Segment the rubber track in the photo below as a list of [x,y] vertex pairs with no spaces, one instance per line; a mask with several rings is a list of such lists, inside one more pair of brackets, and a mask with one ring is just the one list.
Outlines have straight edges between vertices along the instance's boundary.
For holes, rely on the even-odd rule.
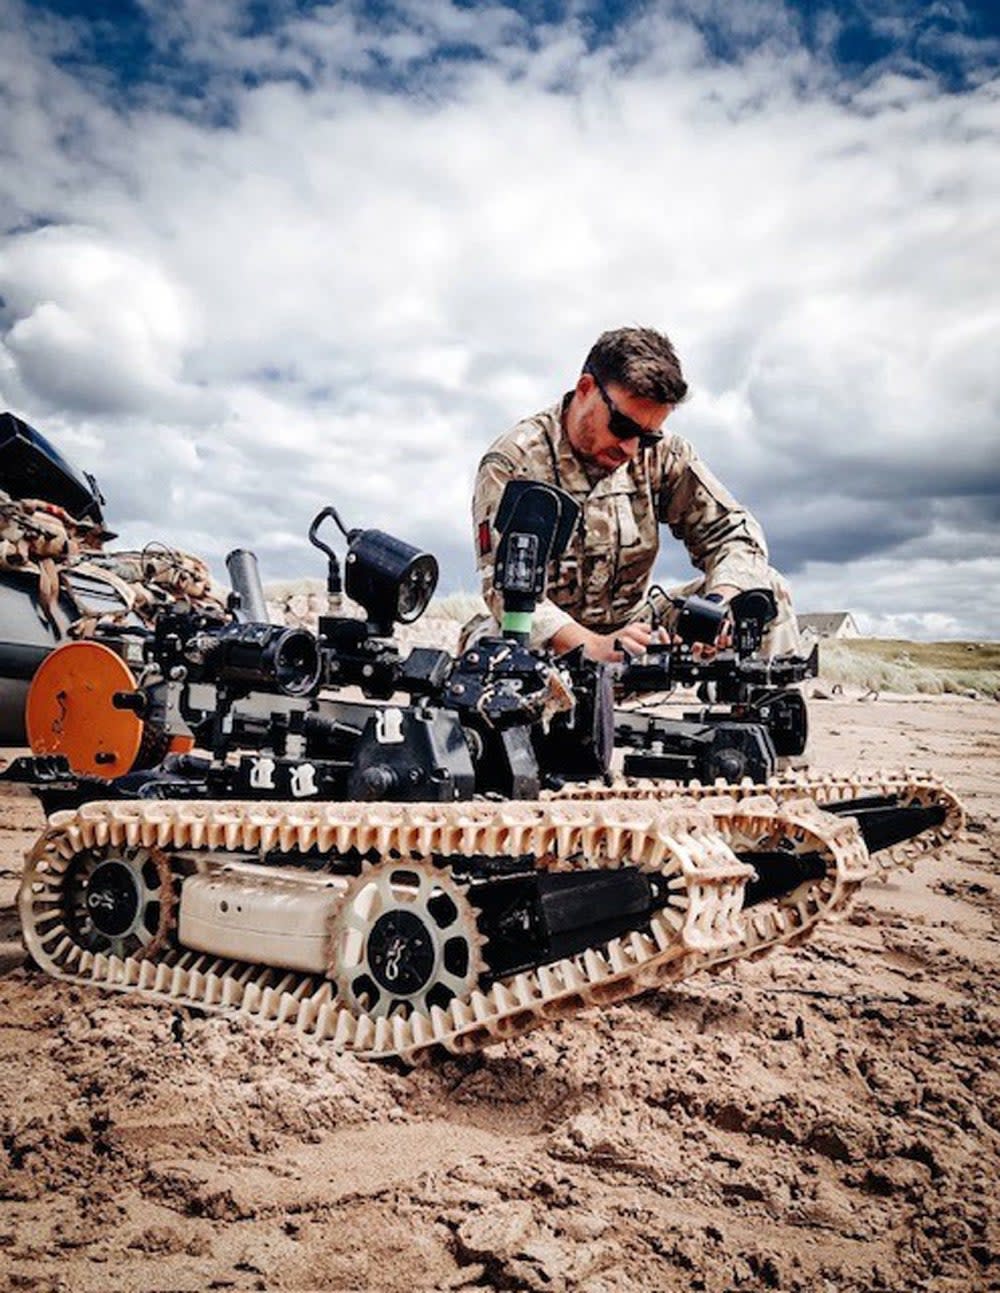
[[[20,897],[22,925],[29,950],[44,970],[69,982],[90,983],[205,1009],[237,1010],[263,1020],[294,1023],[303,1031],[365,1056],[397,1055],[412,1061],[430,1047],[466,1052],[592,1005],[606,1005],[660,983],[685,977],[690,958],[721,952],[736,940],[744,883],[752,873],[712,830],[712,816],[698,811],[672,812],[657,804],[510,804],[414,805],[198,803],[132,803],[87,804],[75,812],[56,814],[29,857]],[[451,856],[519,858],[532,853],[542,866],[559,867],[575,855],[585,855],[590,866],[616,867],[626,863],[664,874],[672,894],[667,906],[650,920],[650,934],[634,933],[594,950],[515,977],[423,1015],[374,1019],[353,1014],[335,1001],[333,984],[316,976],[259,967],[172,947],[151,961],[84,952],[71,938],[62,920],[61,881],[73,857],[80,851],[108,846],[214,852],[292,854],[312,849],[343,855],[355,850],[388,859]]]
[[[824,813],[803,796],[803,782],[766,787],[678,788],[664,795],[662,786],[631,785],[623,798],[603,789],[592,797],[528,803],[464,803],[459,805],[184,803],[97,803],[56,815],[28,858],[19,901],[26,942],[40,967],[59,978],[205,1009],[236,1012],[264,1022],[293,1023],[302,1032],[367,1057],[398,1056],[412,1063],[437,1046],[461,1054],[591,1006],[600,1007],[711,967],[804,938],[820,920],[840,914],[856,887],[875,871],[852,819]],[[62,923],[61,880],[77,852],[107,847],[141,847],[211,853],[215,865],[229,851],[242,860],[249,854],[297,853],[313,849],[339,856],[355,851],[385,859],[443,857],[535,857],[540,868],[567,869],[632,865],[665,875],[671,898],[648,927],[578,955],[497,983],[488,990],[408,1018],[357,1016],[336,1002],[333,984],[318,976],[257,966],[172,947],[150,960],[93,954],[77,947]],[[744,884],[753,871],[736,857],[733,849],[772,848],[780,841],[828,857],[828,873],[784,902],[742,912]],[[831,781],[830,799],[843,798],[843,782]],[[876,793],[871,784],[854,780],[858,795]]]
[[[776,847],[774,841],[757,840],[740,827],[740,810],[752,806],[782,811],[825,832],[837,862],[835,879],[829,867],[823,880],[805,885],[779,902],[748,909],[742,919],[738,947],[706,959],[706,968],[717,968],[743,957],[758,958],[779,945],[796,946],[805,941],[819,923],[842,916],[852,895],[866,879],[876,876],[883,879],[900,866],[912,871],[917,861],[941,850],[957,840],[965,825],[965,810],[956,796],[939,781],[919,772],[830,774],[817,778],[798,773],[770,780],[765,786],[755,785],[748,779],[736,786],[720,781],[714,785],[636,780],[605,787],[588,785],[557,792],[556,799],[572,801],[579,793],[599,799],[604,795],[628,802],[665,802],[708,810],[736,853]],[[869,855],[850,815],[824,813],[821,805],[877,796],[898,796],[904,803],[945,809],[944,822],[890,848]],[[837,828],[838,822],[849,828],[847,833]]]
[[790,773],[761,785],[747,779],[735,786],[720,780],[713,785],[625,778],[609,786],[588,783],[567,787],[550,797],[559,800],[573,800],[579,797],[597,801],[607,796],[619,800],[665,802],[705,807],[717,801],[723,814],[728,803],[767,796],[779,806],[809,802],[820,808],[827,804],[879,796],[896,796],[908,804],[945,808],[945,819],[940,825],[874,855],[875,874],[883,875],[902,866],[911,871],[917,861],[954,843],[965,826],[965,809],[955,794],[939,780],[921,772],[908,769],[899,771],[851,772],[809,777],[802,773]]

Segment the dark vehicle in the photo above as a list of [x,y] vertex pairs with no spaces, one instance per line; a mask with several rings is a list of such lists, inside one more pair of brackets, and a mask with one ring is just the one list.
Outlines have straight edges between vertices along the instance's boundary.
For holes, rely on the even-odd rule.
[[[42,599],[39,573],[34,569],[13,566],[14,556],[9,562],[0,561],[0,745],[17,746],[26,743],[24,716],[28,687],[39,665],[56,646],[67,639],[69,627],[81,615],[81,605],[87,604],[97,613],[123,610],[120,598],[109,584],[84,574],[65,573],[66,582],[54,602],[48,604]],[[11,500],[38,499],[57,506],[74,519],[103,533],[103,499],[93,477],[75,469],[43,435],[8,411],[0,414],[0,489]],[[0,545],[5,541],[2,498],[0,494]]]

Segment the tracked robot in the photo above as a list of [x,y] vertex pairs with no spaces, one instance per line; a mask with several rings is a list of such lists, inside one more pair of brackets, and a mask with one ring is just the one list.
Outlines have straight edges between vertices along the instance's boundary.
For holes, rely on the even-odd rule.
[[[518,481],[507,488],[499,515],[496,582],[505,606],[500,632],[456,657],[436,649],[399,650],[393,626],[419,618],[437,585],[436,559],[378,530],[348,530],[332,507],[315,518],[309,537],[328,559],[328,610],[316,633],[269,624],[253,556],[231,554],[232,598],[225,614],[171,607],[152,627],[120,627],[54,650],[34,677],[26,716],[34,754],[7,769],[6,780],[31,784],[52,816],[26,864],[19,902],[25,941],[36,964],[61,980],[134,993],[149,1000],[284,1024],[357,1055],[415,1060],[435,1050],[468,1052],[556,1019],[808,938],[821,922],[839,916],[865,879],[943,847],[962,827],[962,809],[949,791],[929,777],[777,779],[776,760],[805,746],[805,706],[794,684],[816,672],[816,657],[763,660],[757,652],[771,606],[766,593],[747,594],[734,605],[734,646],[706,662],[692,647],[718,635],[720,609],[693,598],[680,606],[671,641],[617,668],[529,648],[532,611],[578,519],[572,499],[551,486]],[[690,682],[716,696],[677,720],[614,702]],[[324,533],[339,530],[344,562]],[[342,613],[345,591],[364,616]]]

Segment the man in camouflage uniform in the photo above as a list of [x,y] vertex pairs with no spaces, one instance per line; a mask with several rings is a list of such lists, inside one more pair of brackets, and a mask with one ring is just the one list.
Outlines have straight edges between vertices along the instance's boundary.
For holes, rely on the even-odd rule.
[[600,660],[620,660],[622,651],[640,653],[650,641],[652,612],[669,617],[670,604],[648,593],[649,578],[659,550],[659,525],[666,524],[704,575],[667,593],[671,596],[697,593],[728,602],[738,591],[769,587],[777,599],[778,614],[764,638],[766,655],[798,650],[797,628],[787,584],[769,565],[766,543],[759,524],[716,479],[686,440],[663,430],[665,421],[688,392],[679,363],[667,337],[648,328],[626,328],[602,334],[591,350],[575,387],[553,406],[521,422],[493,443],[479,465],[472,505],[477,558],[490,618],[471,622],[462,633],[466,643],[498,628],[501,601],[493,586],[493,567],[498,535],[492,524],[506,483],[518,478],[551,482],[569,493],[581,507],[580,521],[564,555],[550,566],[546,599],[538,604],[530,644],[564,652],[582,644],[588,656]]

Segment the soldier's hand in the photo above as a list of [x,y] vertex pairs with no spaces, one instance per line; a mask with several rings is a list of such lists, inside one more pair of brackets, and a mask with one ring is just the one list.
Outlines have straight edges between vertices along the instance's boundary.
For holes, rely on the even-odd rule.
[[654,632],[649,622],[635,621],[610,634],[598,634],[577,624],[567,625],[558,631],[550,642],[557,652],[562,653],[582,644],[587,657],[600,662],[619,663],[635,655],[641,655],[646,651]]
[[631,656],[642,656],[653,636],[653,627],[641,619],[634,619],[634,621],[612,634],[612,648],[616,654],[610,658],[620,661]]

